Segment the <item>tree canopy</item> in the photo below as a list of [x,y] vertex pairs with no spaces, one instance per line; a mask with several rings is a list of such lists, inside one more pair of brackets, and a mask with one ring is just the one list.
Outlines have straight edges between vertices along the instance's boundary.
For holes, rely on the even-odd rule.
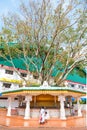
[[14,58],[18,58],[19,60],[23,60],[25,66],[27,71],[30,72],[30,67],[31,63],[35,68],[34,72],[42,82],[46,80],[49,82],[53,72],[55,68],[58,72],[54,78],[54,80],[57,85],[61,85],[64,81],[68,75],[70,73],[76,68],[80,68],[77,70],[80,70],[84,68],[87,64],[87,12],[87,8],[85,7],[83,2],[79,0],[75,1],[69,0],[67,3],[65,0],[61,0],[55,3],[50,0],[44,0],[38,1],[40,0],[33,1],[29,0],[28,4],[21,2],[20,5],[20,12],[18,13],[8,13],[8,16],[3,16],[3,19],[4,25],[1,32],[0,33],[0,56],[12,64],[15,69],[15,66],[13,60]]

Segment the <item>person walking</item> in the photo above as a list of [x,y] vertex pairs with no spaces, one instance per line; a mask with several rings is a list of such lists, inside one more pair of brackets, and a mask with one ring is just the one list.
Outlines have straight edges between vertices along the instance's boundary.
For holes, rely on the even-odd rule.
[[45,111],[45,123],[47,123],[48,115],[47,111]]
[[45,110],[43,106],[40,111],[40,115],[39,122],[40,124],[44,124],[45,122]]

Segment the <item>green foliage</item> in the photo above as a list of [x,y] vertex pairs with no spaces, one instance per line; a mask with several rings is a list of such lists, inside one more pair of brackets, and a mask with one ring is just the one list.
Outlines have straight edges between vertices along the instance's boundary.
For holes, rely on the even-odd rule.
[[[80,10],[80,3],[75,1],[71,3],[71,2],[64,8],[65,1],[59,0],[61,1],[56,3],[56,7],[53,7],[51,1],[47,0],[43,0],[40,2],[39,0],[37,4],[37,2],[29,1],[29,4],[26,5],[26,4],[22,2],[20,6],[21,14],[11,14],[3,18],[4,25],[0,34],[0,56],[4,58],[5,59],[9,60],[9,62],[13,62],[13,59],[17,58],[24,61],[24,65],[28,71],[31,70],[34,72],[38,73],[42,78],[42,83],[45,79],[49,81],[49,79],[53,74],[54,69],[56,66],[56,78],[55,80],[58,85],[62,83],[66,78],[69,73],[73,72],[74,68],[78,67],[78,73],[80,76],[84,75],[83,70],[82,72],[83,67],[87,65],[87,43],[86,34],[87,30],[86,23],[87,23],[86,16],[86,12],[87,11],[82,8]],[[34,69],[31,69],[31,65],[32,67]],[[40,63],[38,59],[40,59]],[[79,68],[82,67],[82,69]]]
[[[82,99],[78,102],[81,104],[86,104],[86,99]],[[76,99],[74,102],[73,100],[73,104],[77,104],[77,103]]]
[[80,100],[80,104],[86,104],[86,99],[82,100],[84,99]]

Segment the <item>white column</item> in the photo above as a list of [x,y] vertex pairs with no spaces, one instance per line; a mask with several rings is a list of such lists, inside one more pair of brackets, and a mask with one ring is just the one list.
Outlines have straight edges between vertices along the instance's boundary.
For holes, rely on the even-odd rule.
[[79,102],[80,98],[77,98],[77,102],[78,112],[78,117],[81,117],[82,116],[81,107],[80,103]]
[[11,116],[11,97],[8,97],[8,107],[7,112],[7,116]]
[[60,95],[58,99],[60,102],[60,119],[65,120],[66,118],[65,114],[65,110],[64,106],[65,96],[61,95]]
[[27,96],[25,97],[26,105],[25,112],[24,119],[30,119],[30,101],[32,101],[32,97],[31,96]]

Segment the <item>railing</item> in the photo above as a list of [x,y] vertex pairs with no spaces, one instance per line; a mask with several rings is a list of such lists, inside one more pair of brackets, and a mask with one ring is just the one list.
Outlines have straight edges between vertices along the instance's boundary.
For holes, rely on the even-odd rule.
[[20,87],[16,86],[18,87],[13,88],[15,87],[10,88],[12,87],[8,88],[3,87],[5,88],[2,87],[1,92],[8,92],[12,91],[10,92],[17,90],[21,91],[26,90],[30,91],[29,90],[31,91],[34,90],[42,91],[40,90],[48,91],[46,90],[51,91],[49,90],[58,91],[62,91],[60,90],[64,91],[62,90],[66,91],[70,91],[83,92],[85,93],[87,91],[85,89],[72,87],[57,87],[59,86],[54,87],[50,86],[51,87],[47,86],[49,87],[41,87],[43,86],[37,87]]
[[70,88],[73,88],[75,90],[79,90],[77,89],[81,90],[86,91],[86,87],[84,85],[74,84],[68,84],[69,89]]

